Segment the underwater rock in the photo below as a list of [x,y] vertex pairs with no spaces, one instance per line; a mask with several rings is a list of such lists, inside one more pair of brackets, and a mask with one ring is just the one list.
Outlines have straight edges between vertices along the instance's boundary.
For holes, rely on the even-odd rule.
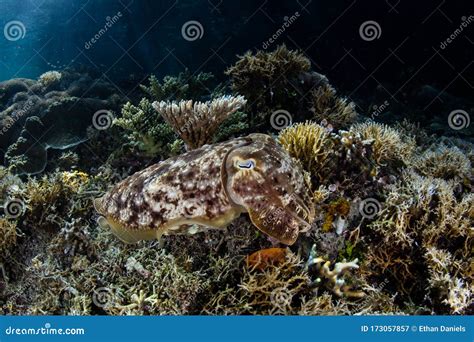
[[93,114],[100,110],[114,110],[118,105],[120,100],[112,86],[98,80],[94,81],[91,76],[77,73],[69,70],[60,72],[48,72],[40,76],[38,81],[19,79],[0,83],[0,90],[3,94],[2,101],[4,108],[0,115],[1,129],[0,140],[0,148],[8,152],[5,156],[5,164],[11,167],[20,174],[35,174],[43,171],[47,161],[47,149],[65,149],[78,144],[87,140],[87,128],[92,125]]
[[123,241],[133,243],[143,239],[151,239],[160,238],[163,234],[186,233],[193,233],[211,228],[223,228],[243,212],[248,212],[254,225],[268,235],[286,244],[292,245],[298,237],[299,233],[309,229],[314,216],[314,211],[309,190],[302,172],[298,166],[292,159],[270,136],[256,134],[214,145],[208,145],[149,167],[122,181],[101,198],[95,201],[95,206],[98,212],[105,217],[100,219],[101,225],[109,228]]

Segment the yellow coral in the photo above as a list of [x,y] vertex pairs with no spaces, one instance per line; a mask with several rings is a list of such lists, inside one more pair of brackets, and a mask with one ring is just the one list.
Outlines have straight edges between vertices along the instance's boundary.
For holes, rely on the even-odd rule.
[[280,143],[289,153],[293,157],[301,162],[304,169],[311,173],[313,175],[318,176],[319,172],[324,169],[330,159],[330,156],[333,148],[333,144],[328,131],[322,126],[311,122],[307,122],[294,125],[287,128],[281,132],[278,138]]
[[334,221],[338,217],[346,218],[349,213],[350,209],[350,204],[347,200],[343,198],[338,198],[340,199],[335,200],[328,204],[326,209],[325,216],[325,220],[322,227],[322,232],[328,232],[332,229]]
[[350,130],[353,134],[360,136],[361,139],[369,141],[373,141],[372,147],[374,160],[380,165],[393,161],[400,161],[406,163],[409,161],[416,147],[415,140],[411,137],[404,137],[395,129],[383,124],[372,122],[365,122],[367,123],[356,124],[351,127]]
[[0,218],[0,257],[4,255],[8,250],[16,244],[17,240],[16,223],[12,221],[5,218]]
[[79,191],[80,187],[87,183],[89,180],[89,176],[87,173],[79,171],[74,171],[70,172],[66,171],[61,173],[61,180],[65,185],[69,187],[75,192]]

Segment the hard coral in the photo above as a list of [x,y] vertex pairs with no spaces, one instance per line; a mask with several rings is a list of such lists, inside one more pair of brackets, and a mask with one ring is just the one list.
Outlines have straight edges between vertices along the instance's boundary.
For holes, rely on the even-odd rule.
[[205,102],[193,102],[192,100],[176,102],[167,102],[163,101],[159,102],[155,102],[151,105],[181,137],[184,141],[189,149],[194,149],[211,142],[214,134],[224,120],[234,113],[247,102],[243,96],[222,96],[211,101]]
[[311,122],[307,122],[303,124],[296,124],[287,128],[280,133],[279,140],[283,147],[289,152],[291,156],[300,161],[304,169],[310,173],[314,188],[320,183],[325,185],[338,184],[349,187],[354,188],[353,178],[358,176],[361,185],[365,180],[370,178],[373,170],[371,143],[362,140],[352,132],[340,131],[339,134],[329,132],[326,127]]
[[49,71],[44,73],[38,78],[39,85],[40,84],[45,88],[49,88],[57,83],[61,80],[62,76],[61,72],[55,71]]
[[311,110],[314,114],[314,119],[319,122],[324,121],[328,123],[337,129],[346,128],[352,124],[357,119],[357,113],[355,110],[355,104],[341,97],[337,96],[336,91],[330,84],[325,84],[320,87],[313,90],[311,94],[311,103],[312,105]]
[[367,123],[355,124],[350,128],[350,132],[358,136],[364,140],[373,141],[372,146],[373,156],[376,162],[380,165],[392,162],[397,162],[408,163],[415,149],[415,142],[413,138],[409,137],[404,137],[395,129],[385,125],[373,122],[365,122]]
[[147,86],[142,85],[141,88],[149,97],[153,101],[182,100],[189,98],[200,99],[210,96],[212,92],[210,83],[214,77],[211,73],[200,73],[196,75],[190,73],[187,68],[185,71],[180,73],[176,76],[165,76],[161,83],[153,74],[149,79],[149,85]]
[[151,102],[144,97],[137,106],[129,102],[124,105],[122,109],[122,116],[113,120],[113,124],[122,128],[126,131],[126,135],[130,144],[142,151],[149,156],[155,156],[158,154],[168,155],[172,149],[172,146],[177,139],[172,129],[153,108]]
[[12,247],[16,245],[17,241],[17,225],[15,221],[4,218],[0,218],[0,260],[5,256]]
[[[473,261],[472,250],[474,246],[474,232],[472,226],[474,218],[474,195],[466,194],[459,199],[454,193],[453,184],[440,179],[421,176],[412,171],[405,171],[401,180],[388,188],[384,207],[377,219],[368,226],[373,231],[364,234],[371,239],[365,240],[367,250],[362,271],[367,272],[373,276],[386,276],[393,279],[393,283],[402,294],[421,304],[426,300],[426,290],[429,291],[432,303],[439,312],[465,312],[472,304],[472,294],[464,294],[465,304],[445,304],[450,302],[448,288],[466,293],[472,283],[472,274],[469,267]],[[429,271],[430,275],[427,280],[423,274]],[[456,286],[462,283],[468,286]]]
[[323,170],[327,167],[333,152],[334,143],[325,127],[310,122],[306,122],[288,127],[280,133],[278,138],[279,142],[290,154],[293,157],[300,161],[305,170],[316,176],[321,175]]
[[[267,52],[259,51],[255,54],[248,52],[239,58],[235,65],[231,66],[226,72],[232,79],[232,88],[234,92],[244,95],[249,100],[249,106],[252,112],[258,115],[259,119],[265,119],[273,110],[282,108],[291,112],[296,112],[300,104],[301,96],[296,89],[305,81],[299,78],[309,72],[311,65],[310,61],[301,52],[288,50],[286,46],[282,45],[272,52]],[[252,124],[259,124],[259,121]]]
[[470,179],[472,176],[472,166],[468,157],[457,147],[447,147],[444,145],[434,145],[420,156],[414,157],[412,163],[414,169],[422,175],[448,180],[453,179],[461,182]]

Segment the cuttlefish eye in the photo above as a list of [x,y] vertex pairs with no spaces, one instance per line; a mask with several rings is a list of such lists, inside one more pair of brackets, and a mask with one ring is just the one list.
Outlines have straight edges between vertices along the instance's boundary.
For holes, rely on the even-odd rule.
[[239,161],[238,160],[236,164],[238,168],[243,169],[253,169],[255,166],[255,161],[251,159],[249,160]]

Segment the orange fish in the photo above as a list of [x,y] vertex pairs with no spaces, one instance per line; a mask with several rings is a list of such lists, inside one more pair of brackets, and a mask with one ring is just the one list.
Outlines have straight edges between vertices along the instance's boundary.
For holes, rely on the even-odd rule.
[[284,262],[287,254],[287,248],[269,248],[267,249],[263,249],[253,253],[247,257],[247,266],[259,270],[263,270],[267,267],[271,265],[278,265]]

